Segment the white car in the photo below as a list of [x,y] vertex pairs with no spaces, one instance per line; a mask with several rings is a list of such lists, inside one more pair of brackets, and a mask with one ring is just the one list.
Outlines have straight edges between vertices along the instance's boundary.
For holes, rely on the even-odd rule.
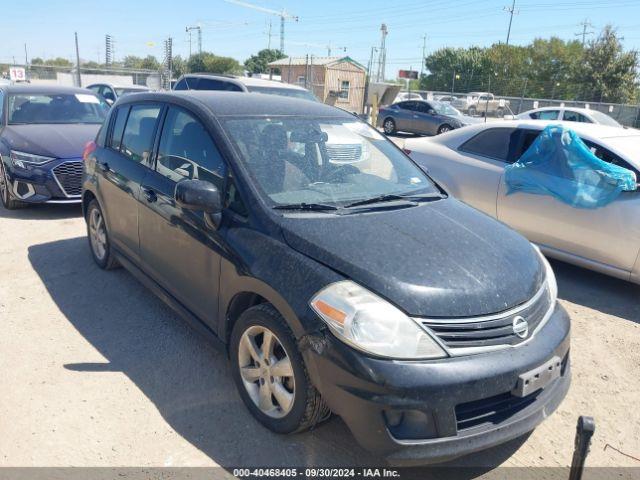
[[414,160],[427,169],[429,174],[451,194],[463,201],[512,227],[538,246],[549,256],[640,284],[640,191],[622,192],[617,199],[603,207],[592,209],[575,208],[548,195],[538,195],[520,192],[507,195],[504,179],[505,166],[516,161],[547,125],[562,123],[565,127],[573,129],[600,159],[627,168],[640,177],[640,131],[584,123],[532,120],[512,120],[470,126],[431,138],[407,139],[404,146]]
[[562,107],[556,106],[554,107],[544,107],[531,110],[518,114],[516,118],[526,120],[558,120],[585,123],[591,123],[621,128],[623,126],[614,119],[608,115],[599,111],[584,108],[572,107]]
[[422,100],[424,99],[420,94],[412,92],[399,92],[395,99],[393,103],[397,103],[402,101],[411,100]]

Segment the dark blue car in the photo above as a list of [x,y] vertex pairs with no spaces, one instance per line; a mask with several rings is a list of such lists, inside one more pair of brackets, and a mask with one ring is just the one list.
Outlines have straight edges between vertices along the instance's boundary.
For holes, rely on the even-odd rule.
[[35,203],[78,203],[81,199],[81,190],[83,149],[88,142],[94,139],[110,107],[92,92],[81,88],[50,86],[12,85],[0,87],[0,197],[5,208],[11,209]]

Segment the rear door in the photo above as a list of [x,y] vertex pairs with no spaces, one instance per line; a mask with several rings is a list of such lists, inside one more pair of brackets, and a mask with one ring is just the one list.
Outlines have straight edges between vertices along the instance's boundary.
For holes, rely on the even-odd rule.
[[204,212],[185,210],[176,204],[174,196],[176,184],[186,179],[199,179],[213,183],[223,193],[226,166],[213,140],[197,116],[182,108],[171,106],[167,111],[159,141],[154,169],[145,177],[141,192],[140,225],[140,244],[142,260],[150,275],[168,290],[184,305],[215,330],[216,326],[221,248],[221,242],[218,232],[212,225]]
[[[624,192],[614,201],[603,207],[592,209],[575,208],[549,195],[538,195],[521,192],[506,195],[506,185],[502,178],[498,195],[498,219],[513,227],[533,242],[573,255],[581,257],[628,272],[631,270],[638,254],[638,235],[633,231],[640,226],[640,222],[634,222],[640,207],[640,192]],[[587,145],[602,160],[634,170],[628,163],[597,143],[586,141]],[[521,129],[519,133],[521,141],[514,156],[515,161],[527,149],[539,134],[538,130]]]
[[392,108],[393,113],[392,115],[396,123],[396,129],[400,131],[412,131],[414,116],[417,110],[417,102],[413,101],[404,101],[396,104],[395,108]]
[[[450,180],[443,182],[446,186],[450,184],[457,186],[451,192],[458,198],[493,217],[497,215],[496,203],[498,188],[506,165],[513,151],[516,128],[497,127],[482,130],[459,147],[454,161],[442,166],[448,171],[443,173],[443,177],[450,177]],[[434,176],[439,180],[438,174]]]
[[139,258],[138,219],[138,203],[141,183],[149,169],[153,140],[162,107],[156,103],[143,103],[131,105],[127,104],[117,107],[110,132],[105,143],[105,147],[97,160],[97,183],[113,244],[131,259],[135,260]]

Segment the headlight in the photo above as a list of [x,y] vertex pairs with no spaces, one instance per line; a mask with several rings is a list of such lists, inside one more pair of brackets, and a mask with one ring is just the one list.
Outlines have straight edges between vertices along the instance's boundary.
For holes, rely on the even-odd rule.
[[11,150],[10,155],[13,164],[19,167],[25,168],[25,164],[36,165],[41,165],[55,159],[55,158],[38,155],[17,151]]
[[556,278],[551,266],[546,258],[538,248],[538,252],[545,267],[546,275],[546,280],[549,290],[551,297],[551,304],[554,306],[557,300],[558,290]]
[[377,356],[398,359],[421,359],[446,357],[445,352],[434,339],[413,320],[387,301],[351,281],[340,281],[327,286],[312,298],[310,306],[322,318],[337,337],[357,349]]

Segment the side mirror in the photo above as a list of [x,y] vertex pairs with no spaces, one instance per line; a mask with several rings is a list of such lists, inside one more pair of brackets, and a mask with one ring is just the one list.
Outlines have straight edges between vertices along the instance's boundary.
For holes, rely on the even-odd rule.
[[175,198],[176,202],[179,206],[188,210],[192,210],[203,211],[208,214],[217,215],[221,213],[222,209],[222,201],[220,193],[216,186],[209,182],[201,180],[194,179],[192,180],[184,180],[177,183],[175,190]]
[[428,114],[432,115],[436,115],[436,111],[433,109],[429,109],[428,112]]
[[115,103],[113,99],[109,98],[106,98],[104,99],[106,103],[110,106],[111,106]]

